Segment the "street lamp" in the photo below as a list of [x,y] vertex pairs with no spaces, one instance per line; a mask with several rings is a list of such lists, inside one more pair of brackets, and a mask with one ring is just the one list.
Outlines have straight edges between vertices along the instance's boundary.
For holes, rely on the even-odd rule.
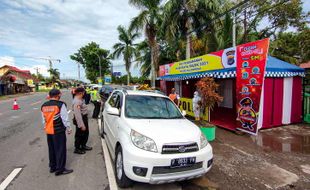
[[97,56],[99,60],[99,67],[100,79],[102,79],[101,65],[101,59],[99,55],[97,53],[93,52],[92,53],[96,55],[97,55]]

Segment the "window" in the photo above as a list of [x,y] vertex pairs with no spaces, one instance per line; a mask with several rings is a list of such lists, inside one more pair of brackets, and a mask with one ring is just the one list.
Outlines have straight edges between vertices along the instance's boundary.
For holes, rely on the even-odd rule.
[[109,103],[112,107],[119,108],[117,109],[121,108],[122,104],[122,100],[123,94],[120,92],[114,92],[111,97],[109,101]]
[[180,112],[177,108],[176,106],[170,99],[162,97],[153,96],[131,95],[127,95],[126,98],[125,109],[125,113],[126,117],[130,118],[143,119],[177,119],[183,118],[182,114]]
[[118,97],[118,92],[114,92],[109,100],[109,104],[113,107],[116,107],[116,105]]

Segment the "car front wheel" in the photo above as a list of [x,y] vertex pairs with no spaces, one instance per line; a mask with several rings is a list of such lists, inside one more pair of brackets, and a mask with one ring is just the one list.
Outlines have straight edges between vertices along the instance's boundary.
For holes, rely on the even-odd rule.
[[124,171],[123,159],[122,148],[120,145],[116,150],[116,155],[114,165],[115,163],[115,175],[118,186],[122,188],[127,188],[132,186],[133,185],[133,181],[127,177]]

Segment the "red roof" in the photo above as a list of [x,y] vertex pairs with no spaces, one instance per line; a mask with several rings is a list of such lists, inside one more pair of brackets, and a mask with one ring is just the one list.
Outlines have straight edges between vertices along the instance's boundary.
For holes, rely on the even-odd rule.
[[28,70],[22,70],[16,67],[8,65],[4,65],[4,66],[0,68],[7,67],[9,68],[9,71],[14,71],[20,73],[23,77],[27,79],[31,79],[35,81],[33,82],[39,82],[39,80],[31,75],[30,71]]
[[305,69],[309,69],[310,67],[310,60],[308,63],[304,63],[300,64],[300,67]]

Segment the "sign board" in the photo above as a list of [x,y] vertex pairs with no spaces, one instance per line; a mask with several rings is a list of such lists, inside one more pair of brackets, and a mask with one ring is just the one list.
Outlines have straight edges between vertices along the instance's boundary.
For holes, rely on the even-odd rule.
[[27,85],[31,87],[32,86],[34,86],[33,80],[31,79],[27,79]]
[[159,73],[160,76],[170,75],[183,74],[195,73],[198,72],[216,70],[220,70],[220,69],[236,67],[235,54],[235,47],[231,47],[233,48],[229,48],[201,56],[190,59],[185,60],[168,64],[160,66]]
[[236,104],[237,112],[237,129],[251,134],[256,135],[258,131],[258,122],[260,101],[264,79],[264,75],[266,67],[269,43],[269,39],[264,39],[262,40],[253,42],[237,46],[236,53],[237,57],[236,74],[236,90],[237,106]]
[[111,84],[112,82],[112,80],[111,75],[105,75],[104,82],[104,84]]
[[103,82],[102,78],[98,77],[97,80],[99,85],[102,85],[103,83]]
[[122,73],[120,72],[113,72],[113,76],[117,77],[121,77]]
[[[179,105],[180,109],[186,111],[186,114],[190,116],[195,117],[193,110],[193,106],[192,99],[188,98],[180,98],[180,103]],[[208,115],[209,117],[208,110],[205,111],[205,112],[201,114],[201,118],[208,121]]]

